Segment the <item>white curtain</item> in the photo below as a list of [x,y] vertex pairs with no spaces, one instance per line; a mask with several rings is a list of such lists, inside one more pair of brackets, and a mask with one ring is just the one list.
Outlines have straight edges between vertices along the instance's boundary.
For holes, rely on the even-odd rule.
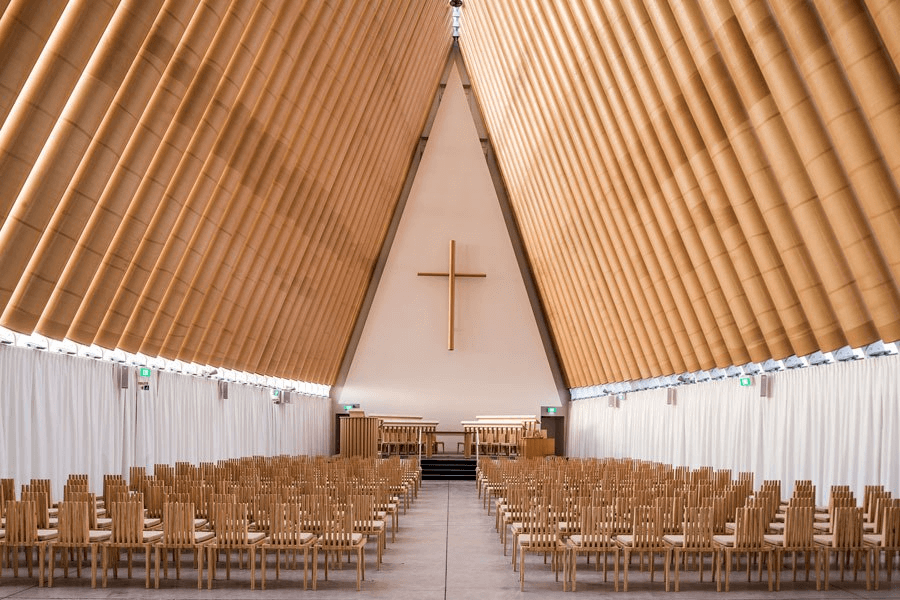
[[571,403],[567,444],[570,457],[630,457],[693,467],[707,466],[753,472],[758,485],[764,479],[781,479],[783,494],[788,496],[796,479],[811,479],[817,487],[818,502],[826,502],[830,485],[849,484],[860,500],[866,484],[882,484],[896,495],[900,492],[900,356],[890,356],[776,373],[770,377],[772,397],[760,398],[759,378],[754,378],[754,386],[740,387],[737,378],[677,387],[675,406],[667,405],[665,389],[628,393],[618,408],[610,408],[607,398],[581,400]]
[[128,468],[180,461],[198,462],[252,455],[303,454],[318,455],[331,453],[333,422],[331,399],[293,394],[292,404],[273,405],[268,389],[230,382],[228,400],[219,400],[217,380],[165,372],[153,372],[149,390],[138,390],[135,368],[128,368],[129,388],[121,390],[116,376],[117,366],[112,363],[10,346],[0,346],[0,477],[14,477],[18,486],[32,478],[52,479],[54,499],[60,498],[65,480],[69,473],[87,473],[94,489],[99,491],[104,473],[127,474]]

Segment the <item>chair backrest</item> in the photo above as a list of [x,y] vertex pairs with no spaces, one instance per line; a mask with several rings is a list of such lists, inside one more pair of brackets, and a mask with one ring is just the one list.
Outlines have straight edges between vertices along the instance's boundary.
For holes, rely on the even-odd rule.
[[784,543],[785,548],[807,548],[812,546],[813,540],[814,507],[810,504],[804,505],[796,505],[792,503],[786,510],[785,514]]
[[886,548],[900,549],[900,500],[894,500],[892,501],[883,501],[882,518],[882,545]]
[[85,491],[69,491],[65,497],[65,501],[83,502],[88,505],[88,509],[89,529],[97,529],[97,517],[96,498],[95,494]]
[[271,512],[275,504],[279,503],[280,493],[259,493],[254,496],[250,505],[252,512],[251,516],[255,526],[256,530],[269,532],[271,528]]
[[855,506],[845,507],[837,506],[832,509],[831,524],[832,522],[832,544],[834,548],[857,548],[861,546],[863,542],[863,509]]
[[[0,489],[2,489],[3,497],[5,501],[16,500],[16,493],[15,480],[12,478],[4,478],[0,480]],[[5,505],[4,508],[5,511]]]
[[584,506],[581,510],[581,526],[582,546],[600,549],[616,547],[614,539],[616,523],[614,507],[606,505],[604,506]]
[[642,505],[632,507],[632,526],[633,548],[650,547],[660,546],[662,534],[662,513],[658,503],[656,506]]
[[756,505],[758,506],[747,506],[740,508],[736,511],[735,532],[735,548],[761,548],[764,544],[764,532],[768,524],[765,520],[764,506]]
[[139,544],[143,542],[144,512],[143,502],[140,496],[135,495],[113,504],[111,536],[111,542],[121,544]]
[[891,492],[880,489],[875,489],[869,490],[868,488],[877,486],[866,486],[867,490],[865,499],[863,505],[866,521],[872,523],[876,523],[876,534],[881,532],[877,525],[880,524],[880,517],[879,513],[882,505],[882,500],[891,498]]
[[541,501],[537,501],[532,503],[523,515],[523,530],[529,537],[529,545],[532,549],[539,548],[554,548],[558,542],[558,533],[556,524],[552,520],[548,503]]
[[59,521],[58,536],[58,542],[65,544],[83,544],[89,542],[89,519],[88,512],[89,508],[87,502],[69,501],[65,501],[58,504],[58,517]]
[[37,520],[35,504],[33,500],[8,500],[6,506],[6,535],[5,542],[9,545],[23,545],[32,544],[37,541]]
[[24,485],[21,496],[22,500],[34,502],[37,527],[40,529],[45,529],[49,528],[49,505],[48,496],[46,492],[42,490],[34,490],[31,485]]
[[163,505],[167,494],[172,492],[172,488],[168,486],[161,480],[153,480],[145,486],[145,493],[146,513],[148,517],[157,518],[162,518],[163,514]]
[[327,548],[336,548],[351,547],[353,543],[353,530],[354,516],[351,504],[331,503],[324,509],[322,523],[322,536],[319,543]]
[[274,545],[294,546],[300,543],[301,536],[304,531],[300,505],[296,503],[285,503],[277,502],[269,510],[269,521],[270,525],[269,538],[269,544]]
[[698,507],[691,506],[684,509],[683,530],[683,546],[685,549],[698,548],[710,548],[713,534],[713,520],[714,508],[710,506]]
[[215,502],[212,511],[215,516],[214,527],[217,545],[238,545],[246,543],[249,530],[249,511],[247,503],[227,502]]
[[129,489],[132,491],[138,491],[143,492],[144,485],[146,477],[146,468],[141,466],[131,466],[129,469]]
[[375,518],[375,499],[374,495],[366,494],[350,494],[349,501],[352,506],[356,521],[368,521]]
[[194,543],[195,526],[194,522],[195,516],[195,505],[191,502],[167,502],[164,506],[163,529],[163,543],[169,545],[189,545]]

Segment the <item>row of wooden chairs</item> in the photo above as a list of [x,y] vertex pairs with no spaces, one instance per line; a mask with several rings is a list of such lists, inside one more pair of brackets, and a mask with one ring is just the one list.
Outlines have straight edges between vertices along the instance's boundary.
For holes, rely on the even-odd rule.
[[[159,559],[171,553],[177,574],[180,578],[180,552],[192,551],[201,587],[204,555],[208,561],[207,584],[211,588],[219,558],[224,552],[226,576],[230,577],[232,552],[247,553],[251,571],[251,589],[255,584],[256,552],[260,551],[261,579],[265,588],[267,550],[276,553],[276,577],[280,576],[281,557],[303,552],[304,589],[308,581],[309,553],[313,553],[313,584],[315,588],[319,549],[325,552],[326,580],[331,555],[357,554],[357,590],[365,573],[365,544],[370,537],[377,539],[377,565],[380,569],[389,521],[394,539],[400,512],[417,493],[420,477],[417,460],[320,460],[303,457],[279,457],[275,460],[257,458],[196,466],[179,463],[172,467],[158,464],[152,477],[142,468],[131,468],[129,483],[121,475],[104,476],[102,499],[90,494],[86,476],[71,476],[64,487],[64,502],[51,507],[49,480],[34,480],[23,486],[22,500],[15,500],[14,483],[5,479],[0,487],[11,499],[1,503],[5,528],[0,534],[0,570],[8,559],[16,577],[22,548],[32,577],[36,552],[39,582],[43,586],[45,563],[49,568],[48,584],[52,585],[58,551],[67,577],[69,558],[90,551],[92,587],[96,585],[97,557],[102,556],[103,586],[110,567],[116,576],[120,553],[128,550],[128,576],[132,575],[131,551],[143,549],[146,563],[145,586],[150,586],[151,550],[156,562],[155,582],[158,588],[161,562],[166,578],[169,562]],[[76,558],[77,575],[81,575],[82,560]]]
[[746,556],[748,579],[753,558],[761,575],[762,565],[766,565],[769,585],[780,589],[781,568],[787,555],[793,555],[793,575],[796,582],[796,554],[805,555],[806,579],[812,562],[819,590],[822,577],[828,589],[831,555],[837,555],[842,577],[846,557],[854,556],[854,574],[858,573],[860,557],[865,561],[867,588],[871,588],[870,569],[874,562],[876,590],[880,557],[883,553],[890,581],[896,551],[900,549],[900,503],[881,487],[867,486],[863,506],[858,507],[848,488],[833,487],[827,507],[814,506],[815,489],[809,481],[798,481],[790,501],[782,503],[780,481],[767,481],[754,491],[752,474],[742,473],[733,478],[730,471],[692,470],[629,460],[481,460],[477,485],[489,512],[496,506],[496,524],[505,552],[509,535],[513,537],[513,568],[520,570],[520,586],[524,589],[525,553],[537,552],[549,555],[557,578],[562,569],[565,587],[576,587],[577,555],[603,557],[605,582],[607,578],[608,556],[612,554],[617,590],[620,554],[624,561],[624,590],[628,590],[628,568],[632,556],[649,557],[650,577],[653,581],[654,557],[662,554],[667,591],[670,567],[674,564],[676,590],[680,589],[680,567],[689,555],[697,559],[703,581],[703,555],[710,554],[718,589],[730,589],[730,571],[735,556]]

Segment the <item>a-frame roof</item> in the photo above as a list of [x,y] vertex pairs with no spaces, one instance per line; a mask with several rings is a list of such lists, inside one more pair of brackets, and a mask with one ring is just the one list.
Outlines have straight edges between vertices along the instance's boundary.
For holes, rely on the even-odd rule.
[[[324,384],[334,383],[452,45],[447,0],[336,1],[304,0],[94,0],[87,2],[0,0],[0,326],[84,343]],[[900,3],[891,0],[789,2],[690,0],[686,2],[595,0],[463,0],[460,45],[494,148],[567,383],[571,387],[662,375],[900,339]]]

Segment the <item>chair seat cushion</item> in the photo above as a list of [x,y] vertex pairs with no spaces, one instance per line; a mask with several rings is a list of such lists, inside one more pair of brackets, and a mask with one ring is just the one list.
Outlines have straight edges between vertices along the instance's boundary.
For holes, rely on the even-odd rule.
[[775,545],[780,546],[784,546],[785,536],[782,534],[764,534],[764,540],[769,543]]
[[58,536],[58,530],[54,529],[38,529],[37,534],[37,539],[40,541],[46,541],[56,539]]
[[595,538],[591,540],[586,540],[585,538],[590,536],[585,536],[581,534],[573,534],[567,539],[576,547],[581,547],[588,543],[592,547],[596,545],[607,546],[611,544],[614,540],[607,536],[595,536]]
[[103,542],[109,540],[111,537],[111,531],[95,530],[89,530],[89,542]]
[[[318,539],[322,543],[332,543],[337,542],[339,538],[336,534],[325,533]],[[363,541],[364,536],[360,533],[354,533],[350,535],[352,543],[356,544]]]
[[143,518],[143,527],[146,529],[152,529],[159,526],[163,522],[158,518]]
[[828,534],[815,534],[813,537],[815,543],[828,546],[833,546],[834,542],[834,535]]
[[713,542],[722,546],[733,547],[735,543],[735,535],[713,535]]
[[142,541],[145,543],[154,543],[162,539],[164,533],[160,531],[142,531]]
[[616,536],[616,541],[620,544],[625,546],[629,546],[633,545],[634,540],[634,536],[630,534],[625,534]]
[[0,530],[0,539],[3,539],[5,536],[5,530]]
[[783,532],[785,528],[785,523],[783,522],[774,522],[769,524],[769,529],[773,531],[779,532]]
[[194,543],[202,543],[213,539],[215,536],[214,532],[195,531],[194,536]]
[[868,544],[876,546],[883,546],[883,539],[884,539],[882,534],[863,534],[863,541]]
[[543,536],[539,539],[532,540],[533,536],[530,534],[521,534],[518,539],[519,546],[524,547],[529,547],[538,544],[543,548],[547,544],[558,547],[562,544],[561,540],[555,536],[548,538]]
[[[312,533],[306,532],[300,532],[296,543],[303,545],[315,540],[316,536]],[[285,541],[280,541],[271,537],[269,537],[266,541],[265,545],[268,547],[291,546],[295,543],[293,540],[289,543]]]
[[663,541],[673,546],[680,547],[684,545],[684,535],[678,534],[668,534],[663,536]]
[[380,530],[384,529],[385,524],[384,521],[370,520],[366,521],[354,521],[354,527],[357,528]]

